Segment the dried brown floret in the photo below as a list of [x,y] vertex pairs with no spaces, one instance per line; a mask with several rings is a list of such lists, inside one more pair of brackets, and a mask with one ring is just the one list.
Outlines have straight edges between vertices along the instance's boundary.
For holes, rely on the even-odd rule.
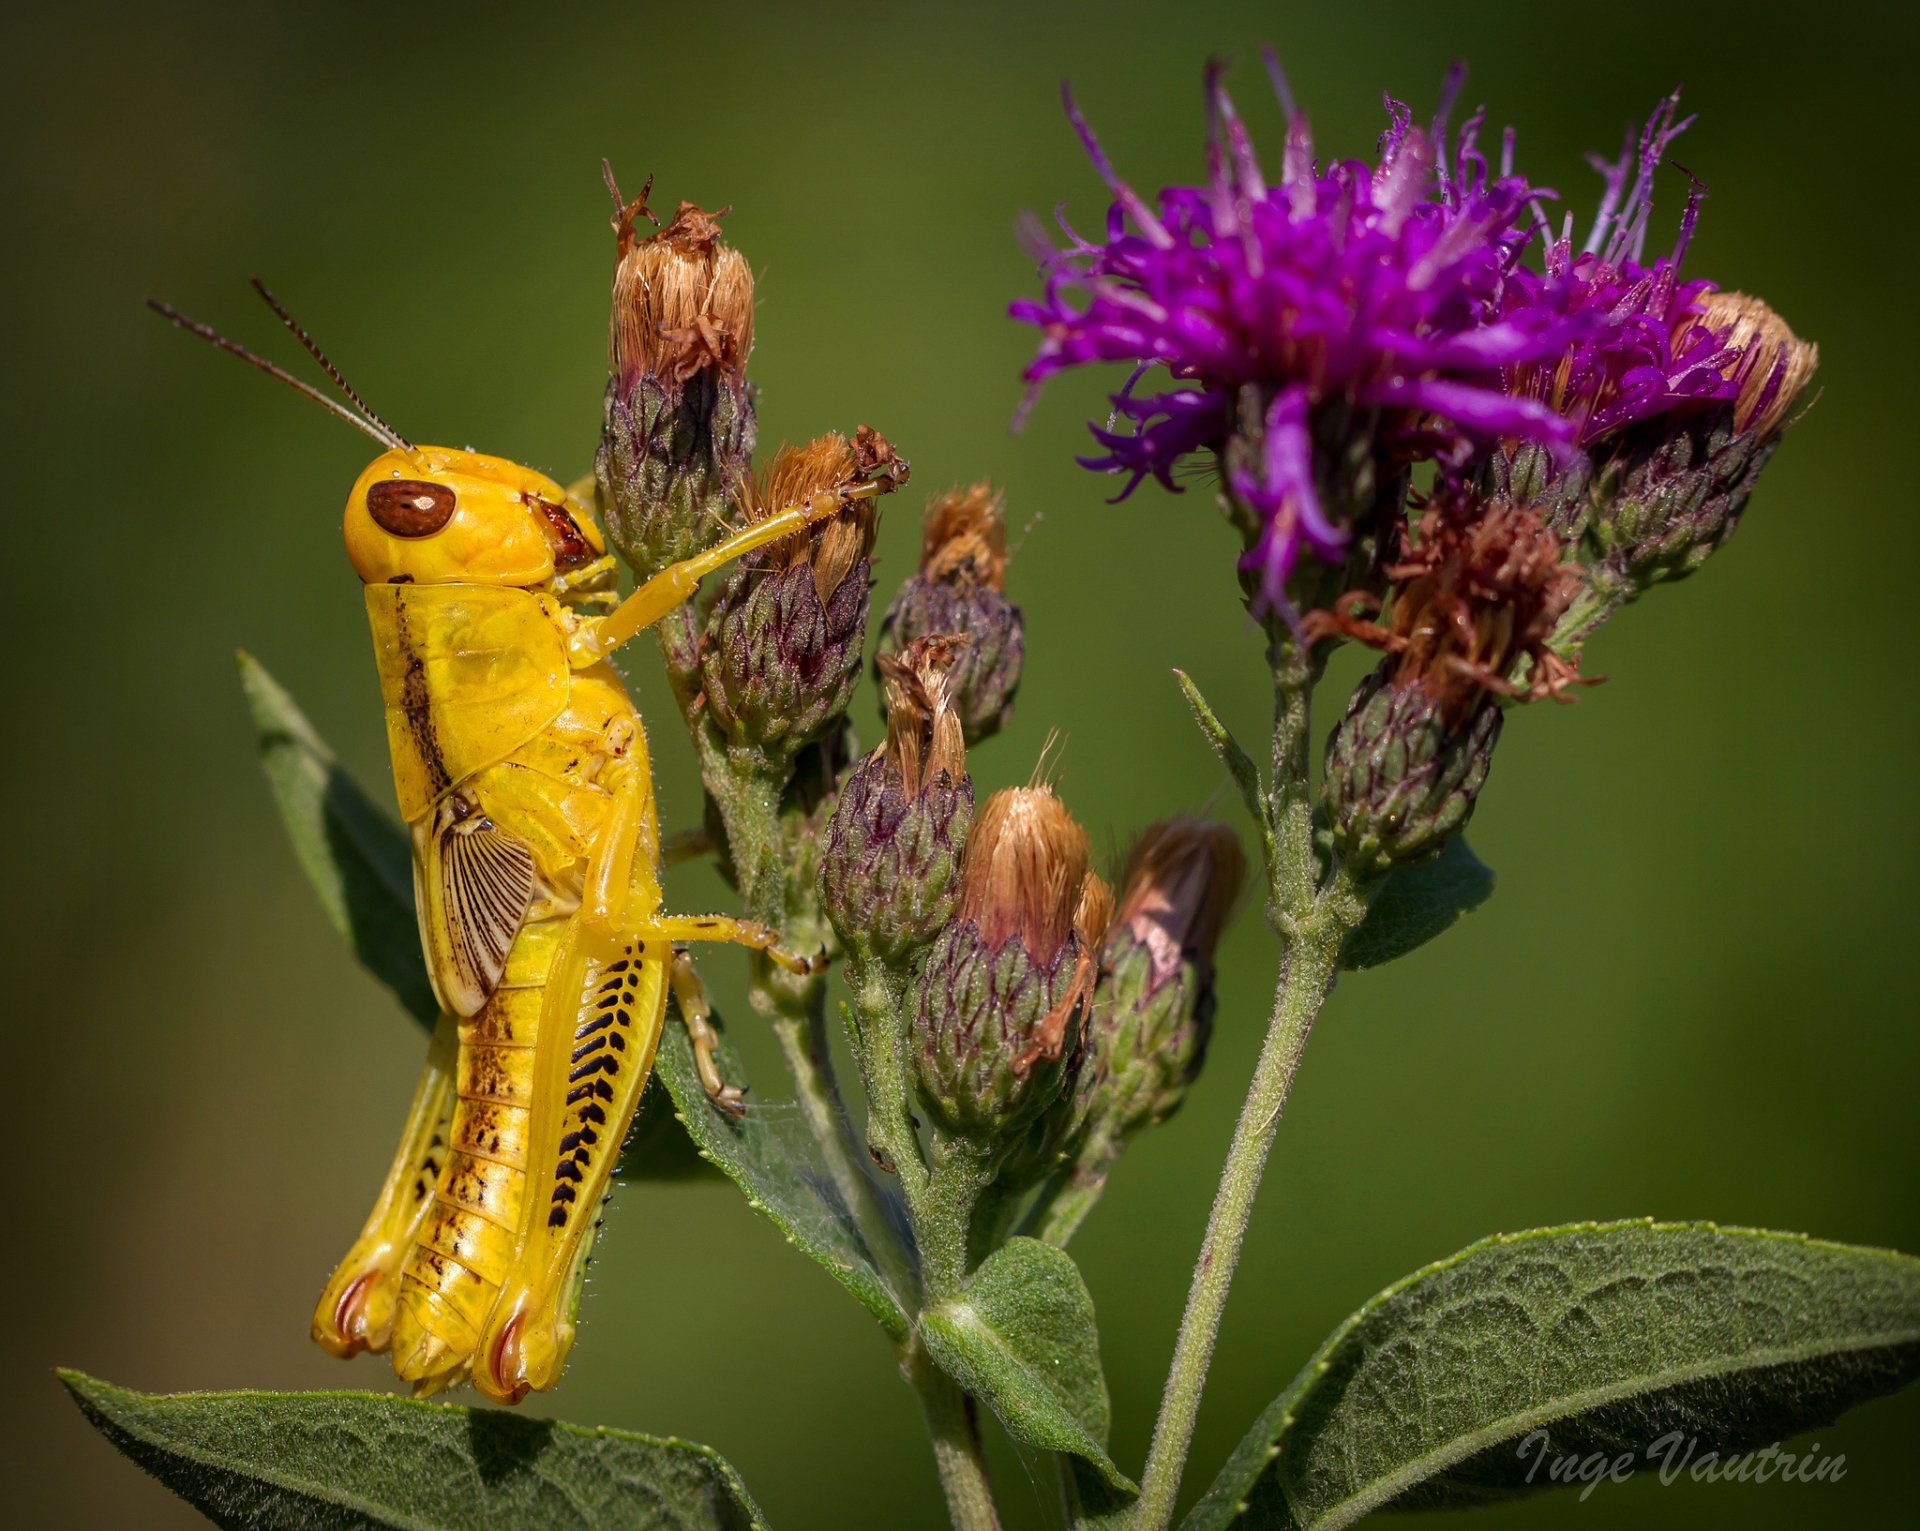
[[1311,613],[1303,624],[1310,639],[1340,634],[1398,657],[1388,681],[1395,686],[1421,685],[1453,723],[1464,722],[1486,692],[1521,701],[1555,697],[1587,679],[1548,645],[1556,624],[1582,586],[1582,577],[1560,540],[1533,508],[1446,497],[1429,502],[1415,527],[1403,531],[1400,558],[1384,571],[1392,587],[1385,623],[1360,619],[1354,610],[1379,607],[1377,598],[1364,591],[1342,596],[1332,609]]
[[645,191],[638,200],[623,207],[615,220],[617,236],[610,344],[613,371],[625,377],[644,371],[676,387],[705,369],[743,375],[753,339],[754,281],[745,257],[723,242],[717,213],[709,213],[683,200],[671,221],[644,238],[635,236],[634,219],[647,214]]

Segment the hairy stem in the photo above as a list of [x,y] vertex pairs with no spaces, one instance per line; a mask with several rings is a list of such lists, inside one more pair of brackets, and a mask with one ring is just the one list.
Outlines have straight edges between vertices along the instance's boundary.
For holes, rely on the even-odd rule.
[[867,956],[851,953],[846,974],[853,997],[857,1029],[855,1038],[869,1102],[868,1141],[871,1149],[898,1178],[916,1225],[923,1215],[928,1168],[911,1113],[906,1054],[907,1030],[903,982],[891,981],[887,970]]
[[[929,1159],[911,1114],[907,1062],[908,1031],[905,974],[876,961],[864,947],[849,953],[847,977],[853,999],[854,1039],[869,1102],[868,1140],[871,1152],[896,1173],[912,1226],[922,1288],[929,1304],[957,1295],[968,1274],[970,1233],[981,1194],[991,1174],[984,1158],[957,1144]],[[987,1474],[976,1406],[926,1353],[916,1337],[900,1350],[902,1372],[919,1397],[955,1531],[997,1531],[999,1520]]]
[[1294,920],[1312,913],[1318,876],[1313,844],[1312,783],[1309,753],[1311,730],[1311,695],[1325,662],[1301,651],[1282,626],[1270,639],[1269,658],[1274,677],[1275,709],[1270,775],[1266,795],[1271,851],[1266,868],[1269,892],[1268,919],[1286,943]]
[[[904,1305],[911,1305],[918,1285],[910,1255],[902,1246],[895,1222],[861,1160],[835,1077],[825,1020],[825,979],[787,974],[763,958],[755,960],[749,994],[755,1009],[768,1017],[795,1088],[800,1109],[841,1198],[853,1216],[869,1249]],[[810,913],[803,923],[819,928],[811,887],[792,888],[781,843],[779,803],[784,780],[776,777],[765,758],[723,749],[701,728],[693,726],[705,785],[718,806],[738,887],[747,916],[798,939],[812,933],[796,928],[796,912],[803,904]]]
[[1364,906],[1348,891],[1344,876],[1337,873],[1313,915],[1294,923],[1293,936],[1282,956],[1274,1009],[1262,1051],[1227,1156],[1189,1293],[1145,1470],[1135,1524],[1139,1531],[1162,1531],[1170,1522],[1228,1292],[1273,1138],[1313,1024],[1334,978],[1340,946]]
[[923,1278],[929,1304],[957,1296],[972,1268],[977,1241],[974,1236],[984,1197],[993,1181],[996,1161],[989,1152],[958,1139],[938,1146],[922,1198],[915,1210],[915,1231],[921,1248]]
[[1311,1028],[1336,974],[1340,946],[1366,908],[1343,869],[1336,868],[1320,888],[1313,836],[1309,751],[1311,691],[1321,668],[1277,621],[1272,627],[1269,654],[1275,686],[1272,774],[1264,800],[1269,823],[1268,917],[1281,939],[1282,948],[1273,1009],[1260,1056],[1229,1148],[1186,1303],[1152,1440],[1133,1524],[1140,1531],[1162,1531],[1171,1520],[1229,1290],[1267,1157]]
[[1118,1154],[1118,1147],[1102,1137],[1089,1144],[1078,1163],[1056,1175],[1040,1190],[1019,1231],[1063,1250],[1094,1207],[1105,1190],[1111,1167]]
[[770,964],[759,963],[749,992],[755,1007],[768,1014],[804,1118],[844,1204],[853,1214],[866,1243],[903,1305],[910,1304],[918,1283],[909,1254],[902,1248],[893,1217],[888,1213],[872,1180],[859,1164],[829,1051],[824,1016],[824,997],[816,980],[804,998],[796,998],[792,986],[778,981],[788,976],[768,971]]
[[954,1531],[999,1531],[1000,1523],[988,1475],[975,1403],[916,1344],[902,1356],[902,1372],[919,1397]]

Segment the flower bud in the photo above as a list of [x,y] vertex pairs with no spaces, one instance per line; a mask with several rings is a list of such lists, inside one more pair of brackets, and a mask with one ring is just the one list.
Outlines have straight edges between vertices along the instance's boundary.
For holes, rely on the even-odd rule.
[[868,605],[870,558],[875,532],[875,512],[871,497],[852,498],[853,490],[878,482],[884,491],[905,480],[907,468],[881,436],[862,426],[854,442],[832,433],[802,448],[782,448],[745,507],[751,520],[828,493],[846,497],[841,512],[740,559],[709,609],[698,664],[707,704],[722,733],[734,744],[789,758],[843,714],[857,678]]
[[1587,529],[1592,507],[1593,461],[1581,452],[1558,454],[1540,442],[1502,441],[1487,452],[1484,489],[1488,500],[1499,504],[1530,507],[1565,544],[1574,545]]
[[973,786],[965,768],[963,732],[948,695],[948,668],[963,645],[947,637],[915,640],[901,656],[883,654],[877,659],[887,706],[887,740],[849,774],[826,830],[819,877],[822,904],[847,947],[894,965],[933,938],[952,916],[958,894],[958,868],[973,812]]
[[645,193],[615,218],[617,242],[610,334],[610,376],[603,403],[603,430],[596,460],[596,481],[610,539],[640,579],[702,550],[722,535],[734,505],[747,486],[756,430],[753,396],[743,374],[752,343],[754,283],[747,261],[722,241],[716,217],[684,201],[671,221],[646,238],[635,238],[634,219],[647,213]]
[[1445,711],[1425,687],[1393,685],[1391,659],[1358,686],[1344,718],[1330,736],[1327,748],[1323,802],[1336,852],[1361,875],[1382,873],[1395,865],[1421,860],[1435,852],[1467,823],[1487,774],[1502,724],[1501,708],[1488,696],[1479,700],[1464,726],[1450,727]]
[[1722,369],[1726,376],[1739,382],[1740,391],[1733,408],[1733,425],[1736,433],[1776,441],[1787,423],[1786,417],[1803,395],[1818,365],[1818,345],[1798,339],[1783,319],[1761,300],[1739,292],[1714,292],[1703,300],[1704,324],[1723,332],[1722,344],[1736,356]]
[[1496,697],[1525,700],[1559,695],[1582,680],[1575,666],[1549,647],[1555,626],[1583,585],[1559,538],[1528,508],[1459,497],[1430,503],[1415,529],[1403,535],[1401,560],[1384,571],[1392,586],[1386,626],[1324,611],[1311,614],[1302,625],[1311,638],[1339,631],[1390,655],[1360,687],[1328,740],[1322,806],[1334,852],[1355,873],[1366,878],[1432,854],[1466,823],[1486,776],[1502,720]]
[[986,1145],[1007,1145],[1064,1094],[1080,1050],[1081,1012],[1091,991],[1098,940],[1110,902],[1105,885],[1088,872],[1088,837],[1047,786],[1004,789],[982,804],[966,841],[955,917],[935,940],[914,989],[909,1052],[917,1090],[939,1127]]
[[1172,1115],[1201,1068],[1212,1027],[1214,954],[1245,879],[1246,861],[1237,837],[1225,824],[1179,816],[1151,826],[1137,841],[1126,863],[1117,913],[1106,939],[1093,1005],[1087,1061],[1081,1074],[1098,1134],[1115,1152],[1123,1139]]
[[928,504],[924,519],[920,568],[900,588],[883,618],[883,643],[895,653],[903,652],[914,640],[938,634],[963,635],[968,641],[948,676],[948,689],[969,745],[997,733],[1009,720],[1024,661],[1022,612],[1003,595],[1006,560],[1003,499],[985,482],[938,496]]
[[1711,293],[1702,300],[1698,324],[1720,335],[1720,372],[1738,395],[1709,413],[1666,419],[1659,430],[1630,432],[1622,438],[1595,480],[1592,534],[1606,567],[1637,590],[1692,573],[1731,535],[1762,470],[1779,441],[1790,411],[1806,389],[1817,364],[1817,346],[1798,340],[1782,319],[1761,301],[1739,293]]

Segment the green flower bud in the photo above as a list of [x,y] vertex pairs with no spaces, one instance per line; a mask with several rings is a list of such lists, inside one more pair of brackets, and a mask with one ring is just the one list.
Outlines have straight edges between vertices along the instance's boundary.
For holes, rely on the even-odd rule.
[[1595,487],[1591,539],[1605,568],[1636,591],[1692,573],[1730,537],[1761,472],[1778,443],[1791,409],[1803,394],[1817,365],[1817,346],[1798,340],[1783,320],[1765,304],[1741,293],[1712,293],[1703,300],[1701,323],[1724,333],[1724,346],[1734,357],[1725,375],[1742,383],[1736,401],[1704,417],[1670,420],[1657,435],[1629,433],[1603,468]]
[[1110,902],[1104,884],[1088,873],[1088,837],[1047,787],[1003,789],[984,803],[967,838],[956,916],[935,941],[913,991],[909,1053],[916,1089],[938,1128],[985,1146],[1008,1148],[1037,1117],[1066,1094],[1080,1053],[1081,1013],[1091,989],[1097,940]]
[[1705,366],[1718,366],[1722,385],[1712,400],[1681,400],[1645,418],[1583,438],[1579,451],[1556,454],[1540,444],[1504,443],[1489,454],[1481,486],[1488,498],[1500,504],[1530,507],[1587,565],[1589,594],[1578,604],[1560,638],[1563,647],[1574,647],[1619,606],[1654,584],[1692,574],[1730,535],[1818,364],[1818,347],[1798,339],[1784,321],[1762,301],[1740,293],[1715,292],[1680,307],[1675,348],[1697,347],[1703,334],[1718,348]]
[[1585,532],[1591,519],[1594,464],[1584,454],[1572,453],[1558,460],[1552,448],[1537,442],[1505,440],[1490,450],[1486,464],[1485,489],[1488,500],[1505,505],[1531,507],[1565,544],[1574,545]]
[[1127,859],[1120,904],[1102,943],[1100,970],[1086,1014],[1082,1052],[1063,1096],[1046,1109],[1004,1160],[998,1180],[1005,1192],[1016,1193],[1065,1170],[1071,1184],[1098,1192],[1129,1136],[1172,1115],[1201,1067],[1213,1024],[1213,954],[1244,880],[1245,860],[1233,831],[1218,823],[1183,817],[1157,823],[1142,835]]
[[1430,856],[1467,823],[1486,777],[1501,727],[1501,708],[1489,697],[1481,697],[1463,727],[1453,727],[1440,703],[1421,685],[1394,686],[1391,659],[1362,682],[1327,745],[1323,806],[1335,852],[1354,870],[1366,876]]
[[818,877],[822,904],[847,947],[894,965],[935,937],[953,914],[959,891],[958,866],[973,814],[973,786],[965,768],[963,733],[947,692],[947,667],[961,646],[949,639],[916,640],[901,657],[881,654],[878,662],[887,701],[887,740],[849,774],[827,826]]
[[1214,953],[1244,883],[1247,864],[1236,835],[1225,825],[1197,818],[1179,817],[1153,825],[1139,839],[1128,858],[1116,916],[1106,938],[1094,1002],[1088,1066],[1083,1072],[1083,1088],[1090,1087],[1096,1131],[1116,1149],[1122,1140],[1171,1116],[1201,1069],[1212,1028]]
[[[710,714],[730,743],[787,759],[843,715],[857,679],[869,599],[869,559],[876,531],[873,499],[849,499],[840,513],[739,560],[709,608],[698,668]],[[853,444],[835,433],[801,448],[783,448],[754,493],[751,519],[881,478],[888,489],[906,480],[907,466],[877,434],[863,428]]]
[[1550,647],[1555,627],[1584,584],[1577,567],[1565,561],[1564,543],[1531,509],[1459,495],[1433,501],[1403,537],[1400,559],[1384,571],[1392,583],[1385,624],[1327,611],[1312,613],[1302,624],[1311,639],[1336,632],[1384,650],[1391,656],[1361,685],[1328,740],[1321,807],[1334,854],[1359,876],[1370,877],[1433,854],[1466,823],[1485,779],[1502,721],[1496,697],[1523,700],[1559,695],[1582,680],[1575,666]]
[[716,218],[683,201],[671,222],[647,238],[636,239],[632,223],[647,210],[645,192],[614,219],[618,237],[610,333],[610,369],[595,476],[610,540],[642,580],[712,544],[725,532],[737,501],[746,490],[756,433],[754,401],[743,371],[752,345],[754,284],[746,259],[722,242]]
[[1003,595],[1006,563],[1003,502],[987,483],[937,496],[926,508],[920,568],[900,588],[883,618],[883,649],[899,655],[920,639],[938,635],[959,635],[968,640],[949,673],[948,691],[969,745],[996,734],[1010,718],[1024,660],[1022,612]]
[[1388,448],[1395,434],[1383,425],[1383,409],[1336,393],[1307,407],[1305,423],[1314,491],[1325,519],[1345,531],[1343,551],[1319,543],[1314,556],[1297,558],[1282,581],[1270,557],[1274,549],[1298,536],[1297,530],[1275,541],[1277,503],[1266,485],[1269,473],[1268,432],[1278,394],[1272,384],[1245,384],[1237,391],[1234,424],[1219,452],[1222,508],[1244,541],[1247,555],[1238,565],[1238,579],[1249,610],[1275,641],[1286,641],[1295,613],[1333,604],[1346,592],[1376,588],[1382,538],[1402,520],[1410,478],[1404,454]]

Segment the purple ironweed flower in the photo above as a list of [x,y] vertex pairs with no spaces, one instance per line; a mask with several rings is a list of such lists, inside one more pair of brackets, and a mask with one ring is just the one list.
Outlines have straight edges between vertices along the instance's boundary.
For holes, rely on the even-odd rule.
[[1637,422],[1677,410],[1710,407],[1739,397],[1743,379],[1740,351],[1729,346],[1730,332],[1710,324],[1703,301],[1715,284],[1702,279],[1680,281],[1680,266],[1696,225],[1705,188],[1694,182],[1672,251],[1643,265],[1654,174],[1672,143],[1695,119],[1677,119],[1678,93],[1661,103],[1636,136],[1631,126],[1618,160],[1589,159],[1606,184],[1591,230],[1579,252],[1574,252],[1571,214],[1546,246],[1542,274],[1517,267],[1506,284],[1501,312],[1508,321],[1541,324],[1556,316],[1593,318],[1562,356],[1529,359],[1507,368],[1508,386],[1516,396],[1540,402],[1572,422],[1582,448]]
[[1570,220],[1546,243],[1542,274],[1516,269],[1506,286],[1503,310],[1509,319],[1588,318],[1561,358],[1505,368],[1508,388],[1563,415],[1575,431],[1575,452],[1551,461],[1529,443],[1502,441],[1484,459],[1484,487],[1495,502],[1536,505],[1589,566],[1595,592],[1577,615],[1577,632],[1585,634],[1615,605],[1653,583],[1689,575],[1728,538],[1817,363],[1817,348],[1800,340],[1764,302],[1680,277],[1704,192],[1696,180],[1671,252],[1644,263],[1653,177],[1674,140],[1692,121],[1677,117],[1678,95],[1663,101],[1637,134],[1631,127],[1618,160],[1593,160],[1606,183],[1586,244],[1576,254]]
[[[1113,197],[1102,241],[1083,240],[1061,221],[1066,247],[1042,246],[1043,296],[1011,305],[1011,315],[1041,330],[1039,349],[1024,375],[1032,389],[1066,368],[1092,362],[1128,362],[1135,369],[1113,401],[1115,422],[1091,429],[1105,455],[1080,459],[1087,468],[1128,475],[1121,499],[1149,475],[1175,490],[1174,471],[1197,452],[1220,454],[1231,497],[1242,508],[1259,602],[1286,611],[1283,589],[1304,547],[1330,563],[1343,559],[1357,513],[1329,465],[1354,447],[1396,468],[1421,455],[1453,455],[1468,438],[1509,437],[1568,447],[1573,426],[1538,399],[1503,385],[1502,370],[1551,363],[1592,318],[1553,307],[1554,281],[1529,286],[1534,302],[1506,304],[1504,291],[1536,222],[1539,193],[1510,169],[1510,137],[1496,175],[1477,146],[1477,113],[1449,144],[1444,100],[1430,130],[1414,126],[1410,110],[1391,98],[1376,161],[1315,161],[1311,133],[1269,52],[1266,59],[1289,126],[1279,182],[1269,186],[1215,66],[1206,74],[1209,132],[1207,184],[1163,189],[1156,209],[1118,176],[1068,94],[1066,112]],[[1140,392],[1153,368],[1164,367],[1172,386]]]

